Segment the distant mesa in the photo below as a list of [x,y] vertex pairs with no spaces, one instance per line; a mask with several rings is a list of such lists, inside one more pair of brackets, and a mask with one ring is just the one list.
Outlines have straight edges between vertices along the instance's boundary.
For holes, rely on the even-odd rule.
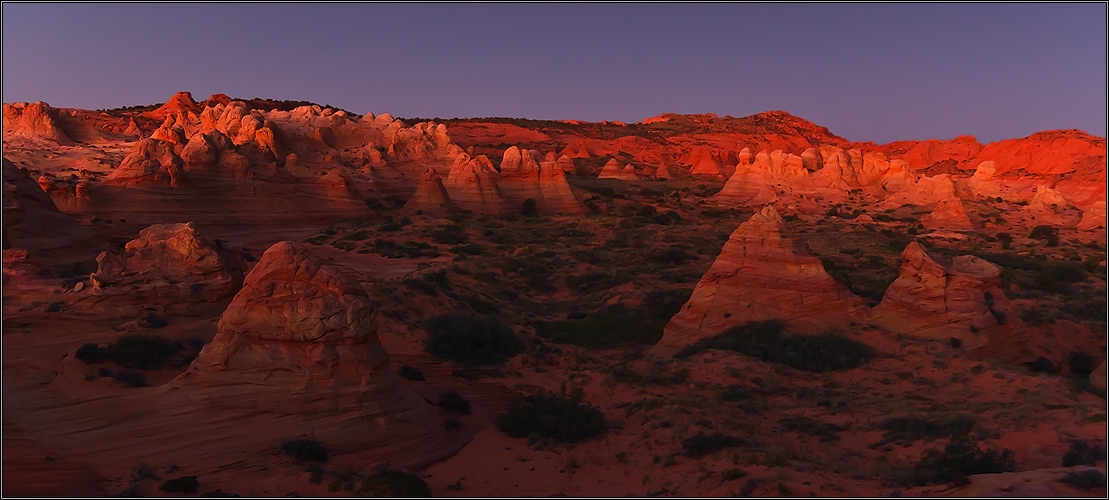
[[799,329],[818,330],[835,326],[848,326],[851,322],[864,320],[869,312],[865,302],[827,274],[820,260],[812,256],[798,243],[784,236],[784,222],[773,206],[767,206],[738,227],[732,234],[714,263],[697,284],[690,299],[664,328],[663,337],[650,352],[657,355],[668,356],[695,342],[748,322],[780,319]]
[[433,429],[443,426],[422,398],[402,388],[398,377],[390,370],[388,356],[378,340],[374,319],[377,309],[358,282],[324,263],[300,244],[283,241],[270,247],[247,276],[243,286],[219,320],[217,337],[206,345],[187,371],[170,383],[174,387],[184,389],[187,398],[204,407],[284,414],[348,413],[361,419],[401,419]]

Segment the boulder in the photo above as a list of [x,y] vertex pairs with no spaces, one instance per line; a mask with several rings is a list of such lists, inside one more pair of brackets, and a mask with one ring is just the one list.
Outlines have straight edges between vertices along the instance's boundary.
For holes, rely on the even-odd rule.
[[217,302],[231,296],[239,289],[245,264],[235,256],[200,236],[194,224],[190,222],[175,224],[157,224],[142,230],[137,238],[127,243],[122,254],[104,251],[97,258],[97,270],[90,275],[92,303],[100,303],[108,299],[169,305]]
[[657,355],[668,356],[697,341],[721,333],[730,328],[750,322],[777,319],[786,321],[791,328],[798,331],[818,331],[829,327],[846,326],[867,316],[868,309],[864,301],[828,275],[819,259],[810,255],[800,244],[784,236],[785,225],[776,210],[768,205],[735,230],[714,263],[697,284],[690,299],[664,328],[663,337],[651,352]]

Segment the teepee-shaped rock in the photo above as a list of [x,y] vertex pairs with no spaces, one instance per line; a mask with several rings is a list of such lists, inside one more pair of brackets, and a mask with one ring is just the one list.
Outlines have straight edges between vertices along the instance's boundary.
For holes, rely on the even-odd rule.
[[697,284],[690,299],[665,327],[663,337],[651,352],[658,355],[668,356],[701,339],[717,335],[732,327],[755,321],[779,319],[802,329],[821,329],[832,326],[845,326],[866,316],[868,311],[864,302],[827,274],[821,262],[782,234],[783,220],[772,206],[767,206],[736,229],[711,267]]
[[186,396],[196,404],[209,407],[288,414],[316,414],[348,412],[362,419],[399,417],[411,422],[438,423],[436,418],[422,398],[402,388],[376,335],[374,318],[377,309],[358,282],[326,264],[301,245],[285,241],[274,244],[263,255],[221,317],[215,339],[205,346],[188,370],[170,384],[186,390]]
[[451,201],[447,191],[442,182],[441,178],[434,170],[429,168],[421,175],[416,192],[405,205],[404,209],[410,212],[421,211],[425,214],[436,216],[445,216],[460,212],[458,207]]
[[597,178],[600,179],[610,179],[608,178],[616,179],[620,178],[621,172],[621,168],[619,162],[614,158],[612,158],[603,166]]
[[911,242],[903,252],[899,277],[887,289],[880,304],[873,309],[874,317],[872,323],[900,333],[940,339],[946,339],[953,336],[963,338],[966,348],[980,347],[987,342],[988,329],[999,326],[998,316],[1003,314],[1009,303],[1001,288],[998,267],[977,257],[967,255],[956,257],[949,268],[939,263],[915,242]]

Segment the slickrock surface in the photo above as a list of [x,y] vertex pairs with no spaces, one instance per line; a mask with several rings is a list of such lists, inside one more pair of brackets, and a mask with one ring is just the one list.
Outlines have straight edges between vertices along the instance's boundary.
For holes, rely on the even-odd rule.
[[48,266],[67,264],[91,258],[105,247],[104,241],[92,231],[58,209],[54,203],[37,182],[31,179],[26,169],[21,168],[4,158],[3,163],[4,194],[3,199],[3,249],[18,248],[27,251],[27,258]]
[[782,219],[772,206],[768,206],[742,224],[734,231],[710,269],[699,281],[690,299],[665,327],[663,337],[650,352],[661,356],[671,355],[688,345],[750,321],[781,319],[792,325],[818,329],[833,326],[845,326],[866,316],[868,309],[864,302],[827,274],[821,262],[782,234],[784,227]]

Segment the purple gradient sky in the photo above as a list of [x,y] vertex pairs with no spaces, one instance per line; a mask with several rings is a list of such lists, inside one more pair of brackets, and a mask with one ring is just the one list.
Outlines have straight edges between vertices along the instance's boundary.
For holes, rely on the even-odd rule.
[[164,102],[176,91],[189,90],[199,100],[211,94],[313,101],[359,112],[389,113],[404,117],[510,116],[527,118],[636,121],[665,112],[744,116],[768,110],[784,110],[817,123],[850,140],[884,142],[974,135],[983,142],[1026,136],[1041,130],[1075,128],[1106,136],[1106,4],[830,4],[606,4],[602,5],[390,4],[7,4],[3,5],[3,102],[44,100],[54,106],[92,109]]

